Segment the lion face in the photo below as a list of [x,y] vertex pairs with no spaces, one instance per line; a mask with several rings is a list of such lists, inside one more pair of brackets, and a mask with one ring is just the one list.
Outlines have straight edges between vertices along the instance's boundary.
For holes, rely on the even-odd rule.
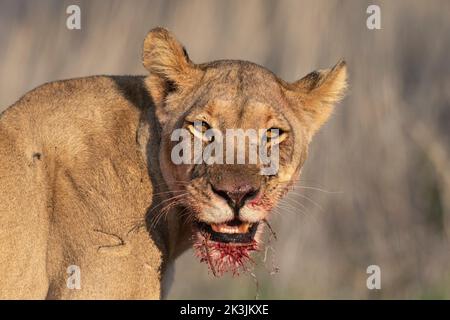
[[314,133],[328,118],[333,104],[340,98],[345,87],[345,63],[340,63],[330,70],[314,72],[292,84],[284,82],[269,71],[253,63],[240,61],[220,61],[199,65],[193,64],[180,44],[165,29],[155,29],[149,33],[144,45],[144,64],[151,73],[147,79],[147,85],[155,101],[156,113],[162,127],[162,135],[160,161],[163,175],[172,193],[171,201],[184,209],[193,225],[194,248],[201,260],[207,262],[216,275],[230,270],[235,273],[245,268],[251,251],[259,249],[259,239],[271,211],[296,180],[306,157],[308,145]]

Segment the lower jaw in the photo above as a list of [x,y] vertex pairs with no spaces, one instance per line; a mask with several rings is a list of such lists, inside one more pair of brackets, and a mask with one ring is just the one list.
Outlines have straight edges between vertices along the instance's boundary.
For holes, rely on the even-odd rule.
[[[194,239],[193,246],[195,254],[200,260],[200,262],[206,263],[214,276],[220,276],[226,273],[230,273],[234,275],[238,275],[241,273],[248,272],[250,267],[255,263],[251,257],[252,252],[259,251],[259,246],[258,241],[254,237],[258,227],[257,225],[251,234],[240,237],[235,237],[236,241],[216,241],[222,237],[206,232],[197,226],[194,231]],[[240,243],[239,239],[246,240],[241,242]],[[229,240],[233,238],[228,238]]]
[[204,237],[209,239],[209,240],[222,243],[240,245],[244,245],[253,242],[255,238],[256,233],[258,229],[259,223],[252,224],[247,228],[245,233],[224,233],[214,232],[212,226],[205,223],[197,222],[195,225],[195,227]]

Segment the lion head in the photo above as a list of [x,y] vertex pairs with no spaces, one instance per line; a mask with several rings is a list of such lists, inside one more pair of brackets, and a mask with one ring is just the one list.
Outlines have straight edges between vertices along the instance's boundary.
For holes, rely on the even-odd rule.
[[[157,28],[149,32],[144,44],[143,57],[144,66],[150,73],[146,81],[156,107],[156,114],[162,128],[160,162],[162,172],[175,204],[184,208],[193,224],[194,247],[201,260],[207,262],[216,275],[230,270],[235,273],[245,267],[251,252],[259,248],[260,235],[271,211],[298,178],[307,154],[309,144],[314,134],[329,117],[334,104],[341,99],[346,87],[346,65],[342,60],[331,69],[315,71],[293,83],[285,82],[263,67],[247,61],[224,60],[201,64],[193,64],[184,48],[166,29]],[[275,170],[262,170],[271,165],[270,161],[251,161],[249,151],[252,144],[249,133],[254,132],[258,146],[270,155],[277,154]],[[228,143],[230,139],[226,131],[231,129],[245,135],[240,143]],[[209,151],[209,159],[195,154],[195,146],[200,147],[200,151]],[[224,155],[235,154],[233,162],[224,160]],[[206,149],[214,144],[215,154]],[[174,140],[174,132],[182,132],[178,138]],[[184,161],[174,160],[174,154]],[[239,152],[243,161],[238,163]],[[245,149],[239,149],[243,141]],[[232,141],[239,139],[239,133]],[[180,140],[185,144],[180,148]]]

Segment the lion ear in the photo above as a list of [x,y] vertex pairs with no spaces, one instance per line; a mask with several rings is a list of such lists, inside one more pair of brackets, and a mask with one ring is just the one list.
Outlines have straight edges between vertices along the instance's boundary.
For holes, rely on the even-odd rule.
[[301,117],[305,119],[310,131],[311,136],[324,124],[331,114],[334,106],[338,102],[343,98],[347,87],[347,70],[345,61],[341,60],[333,68],[324,70],[318,70],[310,73],[301,79],[291,85],[291,91],[297,99],[297,110],[301,112]]
[[164,97],[166,94],[175,90],[182,90],[195,84],[198,80],[202,72],[189,58],[185,49],[175,38],[169,31],[160,27],[158,27],[151,30],[146,37],[143,48],[143,65],[150,73],[149,77],[150,81],[150,87],[153,97]]

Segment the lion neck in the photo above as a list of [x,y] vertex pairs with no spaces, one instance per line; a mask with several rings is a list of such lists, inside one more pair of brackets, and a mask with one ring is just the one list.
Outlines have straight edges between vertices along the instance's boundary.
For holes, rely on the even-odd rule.
[[161,168],[165,165],[160,163],[161,141],[161,129],[154,113],[154,108],[144,108],[137,131],[137,144],[145,160],[148,170],[153,193],[152,198],[152,204],[147,213],[147,228],[156,245],[159,249],[163,258],[163,264],[170,263],[185,251],[191,247],[192,225],[186,220],[183,208],[177,207],[170,209],[155,225],[154,221],[163,206],[162,202],[166,200],[169,196],[158,196],[161,195],[168,195],[168,188],[162,175]]

